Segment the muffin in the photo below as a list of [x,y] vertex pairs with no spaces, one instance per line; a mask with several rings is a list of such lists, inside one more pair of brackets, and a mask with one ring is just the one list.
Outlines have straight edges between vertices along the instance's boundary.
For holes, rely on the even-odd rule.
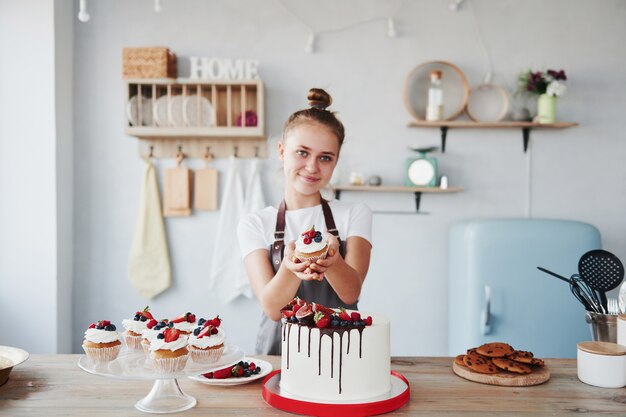
[[317,259],[325,259],[329,248],[328,244],[328,240],[320,231],[316,231],[314,226],[313,226],[301,234],[296,242],[296,248],[295,255],[301,262],[315,262]]
[[125,330],[123,334],[128,349],[133,350],[141,349],[142,333],[148,328],[154,327],[157,323],[150,312],[148,305],[141,311],[137,311],[133,318],[134,319],[123,319],[122,324]]
[[225,345],[225,331],[220,327],[221,321],[218,316],[213,319],[205,321],[202,318],[198,323],[202,325],[197,327],[189,338],[189,347],[190,355],[193,361],[199,363],[212,363],[216,362],[221,358]]
[[121,339],[120,335],[116,330],[116,326],[108,320],[102,320],[91,324],[85,333],[85,339],[82,346],[87,356],[92,360],[96,362],[107,362],[116,359],[121,349]]
[[196,316],[189,312],[181,315],[169,321],[173,323],[173,327],[179,330],[182,334],[186,336],[190,335],[193,330],[197,327],[196,320]]
[[189,356],[189,352],[187,348],[188,339],[178,329],[167,327],[156,338],[150,341],[150,356],[157,371],[161,373],[172,373],[181,371],[185,366]]
[[173,327],[173,324],[169,325],[169,320],[163,319],[157,322],[155,319],[156,324],[152,327],[147,326],[145,330],[143,330],[141,338],[141,347],[145,353],[149,353],[150,351],[151,340],[157,338],[158,334],[162,332],[166,327]]

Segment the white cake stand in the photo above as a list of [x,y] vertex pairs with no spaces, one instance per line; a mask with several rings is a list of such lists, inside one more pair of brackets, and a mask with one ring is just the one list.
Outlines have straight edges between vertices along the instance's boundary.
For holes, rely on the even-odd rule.
[[143,412],[159,414],[182,412],[194,407],[197,402],[195,398],[184,393],[179,386],[177,378],[198,375],[220,369],[240,361],[244,356],[244,352],[238,346],[226,345],[220,361],[210,364],[203,364],[195,363],[190,357],[185,368],[179,372],[173,373],[160,373],[154,368],[148,355],[142,351],[131,351],[123,348],[117,359],[110,362],[99,363],[93,361],[83,354],[78,362],[78,367],[89,373],[112,378],[130,380],[155,380],[154,384],[148,395],[137,402],[134,407]]

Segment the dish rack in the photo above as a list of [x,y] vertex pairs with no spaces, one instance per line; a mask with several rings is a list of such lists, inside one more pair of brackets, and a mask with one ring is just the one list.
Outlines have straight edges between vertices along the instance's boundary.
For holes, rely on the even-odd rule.
[[264,120],[264,89],[262,80],[212,81],[189,79],[126,79],[126,122],[125,133],[140,139],[140,155],[156,157],[173,157],[180,151],[187,156],[201,158],[208,154],[214,157],[227,157],[233,155],[239,157],[265,157],[267,153]]

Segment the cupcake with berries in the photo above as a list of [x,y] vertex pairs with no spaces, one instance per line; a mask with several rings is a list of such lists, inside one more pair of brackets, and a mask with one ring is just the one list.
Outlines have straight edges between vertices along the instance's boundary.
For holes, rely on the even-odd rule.
[[188,338],[181,333],[177,328],[166,327],[162,332],[158,334],[156,338],[150,341],[150,356],[157,371],[163,373],[173,373],[182,370],[185,366],[189,356],[189,352],[187,348]]
[[169,325],[169,320],[165,319],[159,320],[161,321],[154,320],[155,323],[152,327],[152,322],[148,322],[145,330],[143,330],[141,338],[141,346],[144,352],[149,353],[150,351],[151,340],[157,338],[158,334],[162,332],[166,327],[173,327],[173,324]]
[[122,324],[125,330],[123,334],[128,349],[135,350],[141,349],[142,334],[146,329],[154,327],[157,323],[150,312],[148,305],[141,311],[137,311],[132,319],[123,319]]
[[87,356],[92,360],[96,362],[107,362],[116,359],[121,349],[121,339],[120,335],[116,330],[116,326],[108,320],[101,320],[89,326],[85,333],[85,338],[82,346]]
[[179,330],[182,334],[186,336],[190,335],[197,326],[196,320],[196,316],[189,312],[181,315],[169,321],[173,323],[173,327]]
[[319,231],[315,231],[315,226],[313,226],[301,234],[296,242],[296,248],[295,255],[301,262],[314,262],[317,260],[326,258],[329,247],[327,238]]
[[225,331],[220,326],[222,321],[218,316],[210,320],[199,319],[198,323],[200,326],[195,329],[193,333],[189,338],[189,349],[192,360],[198,363],[212,363],[216,362],[221,358],[225,345]]

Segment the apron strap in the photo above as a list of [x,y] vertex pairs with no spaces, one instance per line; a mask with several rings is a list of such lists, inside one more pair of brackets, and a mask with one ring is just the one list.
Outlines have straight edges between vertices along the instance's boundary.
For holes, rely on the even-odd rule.
[[[271,248],[271,260],[274,273],[278,271],[284,255],[284,239],[286,203],[283,198],[278,208],[276,224],[274,235],[275,240]],[[326,200],[322,198],[321,200],[321,204],[326,225],[328,232],[335,236],[339,243],[340,251],[343,257],[343,246],[338,233],[331,210]]]

